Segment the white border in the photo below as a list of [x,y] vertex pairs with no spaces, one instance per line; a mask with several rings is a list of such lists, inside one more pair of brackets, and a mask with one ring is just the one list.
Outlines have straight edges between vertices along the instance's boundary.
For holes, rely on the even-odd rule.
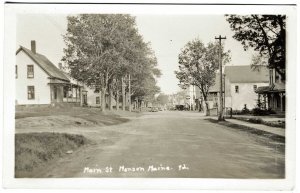
[[[51,5],[21,4],[10,5],[6,4],[5,7],[4,72],[4,90],[3,94],[4,100],[4,120],[3,141],[4,145],[3,154],[3,187],[16,188],[74,188],[78,189],[87,188],[120,189],[195,189],[234,190],[238,189],[251,190],[288,190],[293,187],[295,177],[294,173],[295,169],[295,146],[296,92],[296,60],[297,48],[295,42],[297,38],[296,13],[296,8],[289,6],[226,6],[208,5],[204,6],[186,5],[103,5],[60,5],[49,4]],[[160,179],[155,178],[151,179],[135,178],[101,178],[97,179],[91,178],[57,179],[13,179],[14,169],[14,92],[15,94],[14,76],[16,29],[16,13],[57,14],[92,13],[121,13],[144,14],[222,14],[230,13],[241,14],[286,14],[289,18],[287,22],[288,41],[287,66],[287,92],[288,98],[287,103],[288,113],[287,117],[286,149],[286,168],[287,178],[283,180],[255,180],[211,179],[166,179],[168,178]],[[256,0],[250,3],[263,3],[265,2]],[[238,0],[233,2],[241,3]],[[289,2],[295,3],[294,0]],[[276,4],[276,1],[271,2]],[[283,2],[288,3],[289,1]]]

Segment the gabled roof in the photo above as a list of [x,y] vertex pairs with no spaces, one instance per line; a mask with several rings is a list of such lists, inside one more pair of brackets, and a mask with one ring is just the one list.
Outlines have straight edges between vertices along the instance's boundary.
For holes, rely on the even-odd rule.
[[61,70],[58,69],[47,57],[43,55],[38,53],[34,54],[31,50],[26,48],[22,46],[19,46],[21,47],[17,50],[16,55],[21,51],[23,50],[26,54],[50,76],[50,78],[55,78],[69,82],[71,82],[70,81]]
[[225,66],[225,72],[224,70],[225,75],[229,80],[232,83],[268,83],[269,81],[269,72],[267,68],[266,67],[262,67],[258,70],[253,70],[250,65],[247,65],[243,66]]

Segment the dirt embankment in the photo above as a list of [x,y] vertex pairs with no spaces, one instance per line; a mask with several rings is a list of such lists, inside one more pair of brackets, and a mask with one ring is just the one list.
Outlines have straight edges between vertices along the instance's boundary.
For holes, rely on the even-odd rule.
[[40,107],[33,108],[16,109],[15,120],[16,118],[16,129],[37,128],[53,128],[58,127],[62,128],[67,127],[74,127],[99,126],[114,125],[123,123],[129,121],[129,118],[132,117],[139,116],[139,113],[134,113],[117,111],[113,111],[101,112],[100,109],[94,108],[71,107],[67,108],[62,108]]
[[87,145],[89,141],[81,135],[76,135],[60,133],[22,133],[15,135],[15,177],[30,177],[37,171],[43,168],[46,164],[59,158],[67,155],[72,153],[82,146]]
[[[95,142],[95,137],[94,137],[102,126],[117,125],[129,121],[131,117],[139,116],[138,113],[115,111],[111,111],[101,112],[100,109],[94,108],[70,107],[63,108],[43,107],[27,107],[23,108],[16,108],[15,121],[16,130],[15,141],[15,177],[21,178],[24,177],[33,177],[49,164],[54,163],[58,160],[67,156],[80,149],[88,146],[87,144],[93,145]],[[97,136],[96,135],[97,143],[112,143],[110,140]]]

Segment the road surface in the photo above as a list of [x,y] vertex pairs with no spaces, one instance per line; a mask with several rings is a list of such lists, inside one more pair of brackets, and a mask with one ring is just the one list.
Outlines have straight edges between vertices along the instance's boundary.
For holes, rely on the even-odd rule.
[[201,114],[193,112],[164,111],[162,112],[152,112],[144,113],[141,117],[135,118],[128,122],[123,124],[105,127],[98,127],[73,130],[63,129],[64,132],[80,133],[91,139],[93,143],[70,154],[53,163],[36,173],[36,177],[159,177],[202,178],[284,178],[284,167],[285,163],[284,158],[284,144],[273,142],[266,139],[261,139],[257,136],[233,129],[207,121]]

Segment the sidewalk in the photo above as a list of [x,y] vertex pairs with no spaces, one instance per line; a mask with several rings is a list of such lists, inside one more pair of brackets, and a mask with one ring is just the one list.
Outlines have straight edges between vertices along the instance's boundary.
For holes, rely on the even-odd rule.
[[[234,124],[241,125],[258,130],[260,130],[283,137],[285,137],[285,129],[278,127],[272,127],[261,124],[257,124],[248,122],[235,119],[228,119],[227,117],[226,121]],[[217,117],[210,117],[212,118],[216,120],[217,120]]]
[[256,129],[265,131],[266,132],[278,135],[284,137],[285,137],[285,129],[278,127],[272,127],[261,124],[250,123],[245,121],[241,121],[236,119],[226,119],[226,121],[236,124],[242,125]]

